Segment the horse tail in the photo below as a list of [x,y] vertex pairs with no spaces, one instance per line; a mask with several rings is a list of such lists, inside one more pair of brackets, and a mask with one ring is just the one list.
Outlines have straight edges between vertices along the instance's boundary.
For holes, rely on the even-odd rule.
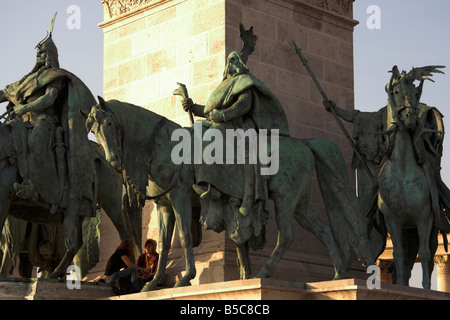
[[314,157],[317,178],[325,205],[327,215],[334,238],[341,252],[342,259],[348,266],[351,262],[351,251],[353,250],[364,265],[370,265],[375,263],[375,257],[382,243],[381,238],[370,241],[367,232],[368,218],[364,215],[359,201],[352,187],[348,178],[347,167],[340,149],[338,145],[329,140],[321,139],[308,139],[303,141],[311,151]]

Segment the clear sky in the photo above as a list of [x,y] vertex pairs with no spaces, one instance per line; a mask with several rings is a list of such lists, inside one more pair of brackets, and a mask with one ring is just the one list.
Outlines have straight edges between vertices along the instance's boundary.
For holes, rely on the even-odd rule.
[[[95,96],[102,95],[103,87],[103,30],[96,25],[103,21],[103,8],[101,0],[2,0],[0,12],[0,88],[4,88],[8,84],[19,80],[33,68],[36,60],[36,44],[45,37],[54,13],[58,11],[53,34],[53,39],[58,48],[59,54],[60,66],[74,73],[85,82]],[[75,4],[79,9],[79,15],[70,7]]]
[[[425,1],[421,0],[356,0],[354,4],[354,19],[360,22],[355,28],[354,43],[355,108],[364,111],[375,111],[386,105],[387,96],[383,89],[390,78],[388,71],[396,64],[400,70],[408,71],[413,67],[432,65],[445,65],[449,68],[444,75],[438,74],[433,77],[435,83],[425,82],[422,102],[436,107],[450,119],[450,105],[447,95],[450,91],[450,20],[447,16],[450,12],[450,0]],[[102,95],[103,82],[103,33],[98,24],[103,21],[103,7],[100,0],[2,0],[0,14],[0,88],[19,79],[31,70],[35,62],[35,45],[44,38],[54,12],[58,11],[53,38],[59,50],[61,67],[73,72],[85,82],[95,96]],[[450,158],[449,138],[444,144],[444,155],[442,163],[442,175],[445,182],[450,185],[450,165],[446,165]],[[375,4],[379,9],[379,29],[370,29],[367,25],[367,20],[373,18],[373,10],[369,14],[366,9]],[[5,104],[0,106],[0,113],[4,112]],[[449,129],[450,123],[445,117],[445,124]],[[73,11],[72,5],[76,5],[78,10]]]

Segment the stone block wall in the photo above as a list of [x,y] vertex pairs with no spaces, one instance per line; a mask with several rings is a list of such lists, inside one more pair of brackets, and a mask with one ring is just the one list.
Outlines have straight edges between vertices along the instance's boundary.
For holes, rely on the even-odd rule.
[[[254,26],[254,32],[259,36],[255,51],[250,57],[247,65],[252,73],[266,84],[279,98],[287,115],[291,135],[298,138],[323,138],[332,140],[339,144],[346,159],[347,163],[351,163],[352,149],[331,114],[325,111],[322,102],[322,98],[306,69],[302,64],[294,49],[293,40],[301,48],[314,73],[321,84],[329,99],[333,99],[342,108],[350,110],[354,109],[353,76],[353,28],[357,22],[352,19],[352,1],[318,1],[270,0],[250,1],[232,0],[226,2],[226,52],[240,49],[239,26],[240,21],[247,27]],[[291,259],[298,260],[298,253],[301,252],[303,256],[310,255],[312,260],[318,257],[328,257],[324,248],[313,235],[296,226],[296,240],[286,256],[292,255]],[[314,180],[313,187],[312,204],[315,211],[326,221],[325,209],[318,185]],[[350,179],[354,183],[353,171],[349,167],[348,171]],[[351,136],[352,125],[346,125]]]
[[106,99],[118,99],[145,107],[182,125],[189,125],[187,114],[182,109],[179,97],[174,97],[172,93],[177,86],[177,82],[183,83],[187,86],[190,97],[196,101],[204,101],[211,91],[220,83],[225,61],[225,0],[201,0],[191,1],[174,0],[170,1],[150,1],[150,6],[118,20],[107,21],[109,10],[102,25],[105,34],[104,93]]
[[[241,49],[242,43],[239,36],[239,22],[247,28],[253,25],[255,34],[259,36],[255,51],[249,58],[248,65],[250,72],[260,79],[278,96],[288,117],[291,135],[300,138],[324,138],[333,140],[339,144],[349,164],[351,160],[351,148],[331,115],[324,110],[321,97],[294,50],[293,40],[301,47],[313,70],[328,96],[342,108],[353,109],[353,28],[357,22],[352,19],[352,0],[146,0],[138,1],[104,0],[105,20],[101,25],[105,33],[104,60],[104,99],[117,99],[143,106],[184,126],[189,125],[188,117],[181,107],[181,98],[172,95],[179,81],[187,86],[190,97],[199,104],[204,104],[211,93],[221,81],[227,55],[232,51]],[[316,281],[332,279],[334,273],[328,255],[323,245],[312,235],[295,225],[295,242],[280,264],[274,277],[280,279]],[[195,251],[197,274],[194,284],[239,279],[234,245],[225,233],[203,232],[203,243]],[[267,233],[267,244],[264,250],[252,252],[253,274],[257,273],[270,255],[276,243],[277,232],[273,210]],[[166,284],[171,285],[184,269],[184,259],[179,243],[175,237],[169,259]],[[153,204],[148,204],[144,217],[143,236],[157,238],[157,216]],[[324,206],[318,185],[314,181],[312,198],[313,208],[325,220]],[[113,251],[115,247],[101,250],[105,259]],[[353,271],[361,271],[359,264],[355,262]],[[349,167],[349,175],[353,182],[352,172]]]

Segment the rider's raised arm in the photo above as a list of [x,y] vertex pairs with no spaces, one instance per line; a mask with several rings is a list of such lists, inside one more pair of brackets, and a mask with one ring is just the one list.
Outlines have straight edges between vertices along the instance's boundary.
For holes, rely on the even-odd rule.
[[185,98],[187,99],[183,99],[182,104],[183,107],[186,112],[188,111],[192,111],[192,112],[195,116],[204,117],[205,117],[204,110],[205,106],[203,105],[195,104],[191,98]]
[[205,117],[204,110],[205,106],[204,105],[194,104],[192,109],[195,116],[204,117]]
[[356,117],[356,116],[359,112],[359,110],[345,110],[341,108],[337,107],[337,106],[334,101],[330,100],[328,100],[323,102],[325,109],[329,112],[331,112],[331,108],[333,108],[338,116],[344,120],[344,121],[351,122],[353,123]]

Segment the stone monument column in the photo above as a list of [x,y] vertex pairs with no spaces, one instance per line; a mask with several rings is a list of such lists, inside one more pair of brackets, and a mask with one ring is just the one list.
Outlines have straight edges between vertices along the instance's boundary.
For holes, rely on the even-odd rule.
[[[172,95],[178,81],[185,84],[194,103],[204,104],[212,92],[221,83],[226,59],[230,51],[239,50],[242,45],[239,35],[239,23],[248,28],[253,26],[258,39],[255,52],[249,58],[248,65],[250,72],[265,83],[279,98],[288,117],[291,135],[300,138],[326,138],[339,143],[349,165],[353,151],[331,115],[324,110],[321,97],[293,49],[293,40],[301,47],[328,96],[342,108],[350,110],[354,109],[353,78],[353,29],[357,22],[352,17],[353,0],[104,0],[104,21],[100,25],[104,32],[104,99],[117,99],[147,108],[185,126],[189,125],[189,120],[181,105],[181,99]],[[273,277],[279,279],[298,281],[310,281],[331,280],[334,275],[334,270],[325,247],[312,235],[293,222],[295,226],[295,242],[280,263]],[[194,250],[198,275],[191,283],[198,284],[238,279],[239,275],[234,244],[224,232],[219,234],[204,230],[202,244]],[[254,276],[267,260],[276,244],[277,231],[272,209],[272,216],[267,229],[267,243],[264,250],[251,252],[252,269]],[[166,284],[170,286],[184,269],[184,259],[180,245],[175,235],[166,274]],[[152,237],[157,239],[157,214],[150,204],[145,213],[143,238]],[[318,184],[314,181],[312,199],[313,209],[326,221],[326,215]],[[362,267],[355,259],[351,269],[354,275],[366,276]],[[354,174],[348,165],[350,178],[354,183]]]
[[436,265],[437,271],[436,273],[437,277],[437,290],[446,292],[450,292],[450,266],[449,255],[437,255],[434,259]]

